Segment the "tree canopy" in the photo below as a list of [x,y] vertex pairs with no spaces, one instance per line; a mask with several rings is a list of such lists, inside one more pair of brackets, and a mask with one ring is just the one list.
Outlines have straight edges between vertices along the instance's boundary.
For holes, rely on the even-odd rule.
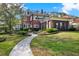
[[23,10],[22,5],[21,3],[1,3],[0,6],[0,20],[5,20],[6,21],[5,25],[8,25],[8,30],[9,28],[10,32],[14,30],[13,29],[12,27],[17,24],[19,24],[16,22],[20,21],[16,19],[18,19],[22,20],[25,16],[25,12],[27,11]]

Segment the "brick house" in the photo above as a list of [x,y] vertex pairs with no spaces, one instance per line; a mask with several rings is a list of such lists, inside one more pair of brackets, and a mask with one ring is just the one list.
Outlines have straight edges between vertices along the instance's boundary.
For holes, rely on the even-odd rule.
[[[37,28],[37,30],[42,29],[52,28],[56,28],[60,30],[68,30],[69,22],[68,20],[60,20],[54,19],[56,20],[51,19],[51,21],[49,17],[45,18],[41,18],[44,16],[40,14],[36,15],[36,14],[28,18],[27,16],[28,19],[26,19],[23,21],[24,25],[24,27],[29,28],[36,30]],[[32,18],[33,17],[35,18]],[[38,17],[38,18],[37,19],[37,17]]]
[[39,13],[40,14],[33,14],[29,16],[25,16],[27,17],[23,20],[23,24],[24,26],[22,27],[26,28],[30,28],[34,30],[45,29],[46,29],[46,19],[47,21],[49,17],[47,15]]
[[70,25],[72,26],[77,30],[79,30],[79,18],[73,18],[73,20],[72,20]]
[[[58,19],[54,18],[51,18],[52,16],[47,14],[44,14],[43,12],[41,13],[28,13],[28,15],[26,17],[23,21],[23,27],[25,28],[29,28],[35,30],[45,29],[50,28],[56,28],[60,30],[68,30],[69,25],[69,21],[68,16],[63,16],[63,18],[62,20],[60,16]],[[65,19],[64,20],[64,18],[65,18]],[[50,17],[50,16],[51,16],[51,17]]]

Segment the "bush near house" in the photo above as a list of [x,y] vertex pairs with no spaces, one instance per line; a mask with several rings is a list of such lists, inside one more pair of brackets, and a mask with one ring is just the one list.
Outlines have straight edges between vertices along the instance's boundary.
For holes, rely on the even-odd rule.
[[26,28],[25,29],[21,29],[21,31],[28,31],[30,29]]
[[54,28],[49,28],[49,29],[42,31],[41,31],[37,34],[42,35],[49,35],[53,33],[54,34],[58,32],[58,29]]
[[29,29],[22,29],[18,31],[18,34],[25,35],[27,34]]
[[40,28],[31,28],[32,31],[39,31]]
[[70,26],[69,31],[76,31],[76,28],[72,27],[71,28]]
[[58,29],[54,28],[50,28],[46,30],[48,33],[54,33],[58,32]]
[[27,34],[27,31],[19,31],[18,34],[25,35]]

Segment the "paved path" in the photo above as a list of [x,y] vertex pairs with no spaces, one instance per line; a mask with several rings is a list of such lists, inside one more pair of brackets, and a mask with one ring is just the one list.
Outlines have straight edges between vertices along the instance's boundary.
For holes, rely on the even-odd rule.
[[13,49],[9,55],[10,56],[33,56],[32,52],[30,48],[30,44],[32,39],[37,36],[36,34],[32,34],[32,36],[26,38],[17,44]]

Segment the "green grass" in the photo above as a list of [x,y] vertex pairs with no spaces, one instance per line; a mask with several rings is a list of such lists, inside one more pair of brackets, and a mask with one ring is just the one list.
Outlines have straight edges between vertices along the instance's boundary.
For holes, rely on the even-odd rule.
[[[52,34],[52,35],[40,35],[32,40],[33,40],[31,44],[31,46],[32,48],[42,48],[42,49],[47,49],[47,51],[50,51],[51,53],[50,55],[57,55],[57,56],[73,56],[74,55],[74,56],[79,56],[79,32],[61,32],[56,34]],[[40,51],[40,52],[43,52],[43,51]],[[34,52],[35,52],[35,51]],[[34,54],[35,54],[35,53]]]
[[13,34],[14,35],[3,34],[5,35],[0,35],[0,37],[6,37],[7,38],[6,41],[2,42],[0,42],[0,56],[5,56],[9,55],[9,54],[14,46],[20,41],[25,38],[25,36]]

